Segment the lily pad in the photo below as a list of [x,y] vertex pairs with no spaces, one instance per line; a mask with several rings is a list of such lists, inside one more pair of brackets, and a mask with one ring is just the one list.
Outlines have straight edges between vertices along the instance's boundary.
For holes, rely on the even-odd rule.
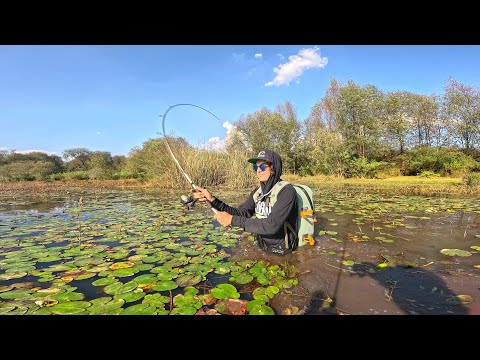
[[444,255],[453,256],[458,256],[465,257],[473,255],[469,252],[464,250],[456,249],[443,249],[439,251]]
[[195,285],[202,281],[202,276],[200,275],[184,275],[175,279],[175,282],[178,286],[183,287]]
[[133,281],[131,281],[124,284],[120,282],[116,282],[106,286],[104,289],[104,292],[111,295],[117,295],[130,292],[136,289],[138,285],[138,284]]
[[156,294],[152,294],[146,295],[142,301],[142,303],[146,303],[152,306],[163,308],[164,304],[168,304],[170,301],[170,297],[162,295],[158,293],[154,293]]
[[78,300],[83,300],[86,296],[82,293],[70,292],[66,292],[64,293],[58,294],[51,297],[61,303],[68,302],[74,302],[72,301],[78,302]]
[[170,313],[170,315],[194,315],[196,314],[198,309],[193,306],[187,306],[183,307],[180,307],[172,309],[172,310]]
[[275,315],[275,311],[270,307],[264,304],[260,304],[262,305],[257,305],[252,308],[249,312],[250,315]]
[[155,315],[157,311],[155,307],[145,303],[144,303],[133,305],[131,306],[123,309],[120,314],[123,315]]
[[157,284],[157,285],[152,286],[152,289],[156,291],[166,291],[175,289],[179,286],[173,281],[169,280],[170,281],[159,281]]
[[220,284],[211,290],[211,295],[215,297],[217,299],[227,299],[225,298],[237,299],[241,296],[240,295],[237,290],[233,285],[225,283],[226,284]]
[[92,303],[85,301],[71,301],[67,302],[61,303],[50,308],[50,311],[54,314],[77,314],[82,312],[86,310],[86,308],[90,307]]
[[243,285],[251,282],[252,280],[253,282],[254,277],[247,272],[240,272],[235,278],[235,282],[236,282]]
[[248,312],[251,312],[252,308],[259,305],[265,305],[265,301],[258,299],[254,299],[256,300],[252,300],[247,303],[246,306]]
[[135,290],[130,292],[118,294],[119,295],[114,295],[114,300],[122,299],[127,303],[136,301],[143,298],[145,295],[145,293],[141,290],[143,289],[137,289]]
[[[215,305],[215,309],[219,311],[221,313],[227,315],[242,315],[246,314],[246,305],[249,301],[238,299],[233,299],[229,298],[231,299],[223,299],[216,303]],[[261,305],[256,305],[259,306],[263,306]]]
[[117,282],[119,281],[115,279],[117,278],[111,277],[105,277],[107,278],[103,278],[93,281],[92,284],[94,286],[104,286],[109,285],[113,283]]

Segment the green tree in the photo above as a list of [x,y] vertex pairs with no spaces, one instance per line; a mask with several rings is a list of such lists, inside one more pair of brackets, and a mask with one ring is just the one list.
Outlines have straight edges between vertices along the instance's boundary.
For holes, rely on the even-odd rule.
[[380,129],[381,129],[379,120],[381,116],[382,93],[374,86],[370,85],[363,87],[357,85],[350,80],[345,86],[340,87],[338,95],[335,100],[335,104],[334,109],[335,113],[336,127],[347,145],[350,154],[354,156],[365,157],[371,156],[377,152],[379,143]]
[[270,111],[267,107],[246,116],[242,116],[238,121],[234,123],[238,132],[237,139],[240,139],[242,146],[246,148],[252,155],[256,155],[259,150],[265,148],[269,148],[277,152],[283,157],[285,171],[295,171],[295,150],[296,144],[299,140],[301,126],[297,119],[296,111],[290,102],[288,101],[277,106],[276,111]]
[[460,144],[467,152],[470,152],[479,145],[480,135],[480,93],[478,89],[461,83],[451,78],[450,77],[445,87],[445,92],[443,104],[446,116],[451,120],[453,127],[453,133]]
[[407,108],[408,100],[405,92],[397,91],[385,94],[384,102],[383,103],[382,120],[384,125],[385,137],[386,142],[400,154],[404,153],[406,149],[408,132],[409,132],[410,126],[408,118],[408,110]]
[[89,171],[89,164],[92,153],[93,152],[85,148],[73,148],[65,150],[62,154],[63,158],[67,161],[66,166],[68,171]]
[[92,179],[97,179],[102,180],[111,178],[113,173],[113,160],[110,152],[95,151],[90,156],[90,162],[89,177]]

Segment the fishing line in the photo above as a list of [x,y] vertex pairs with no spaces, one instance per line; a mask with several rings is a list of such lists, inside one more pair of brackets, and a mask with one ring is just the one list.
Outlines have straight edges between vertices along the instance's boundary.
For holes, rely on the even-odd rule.
[[[196,186],[182,167],[174,155],[168,143],[168,142],[165,130],[165,123],[167,115],[173,108],[180,106],[190,106],[195,107],[201,109],[205,111],[220,121],[222,120],[214,114],[208,110],[200,106],[188,103],[179,103],[181,104],[176,104],[169,107],[164,114],[159,116],[163,118],[162,123],[162,127],[165,143],[169,153],[173,159],[177,167],[181,173],[185,178],[192,188],[194,190],[196,190]],[[206,202],[210,207],[216,215],[217,211],[209,200],[205,199]]]

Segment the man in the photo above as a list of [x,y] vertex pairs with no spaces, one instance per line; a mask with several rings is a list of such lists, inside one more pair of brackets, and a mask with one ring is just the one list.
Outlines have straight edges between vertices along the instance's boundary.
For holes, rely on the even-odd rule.
[[[200,201],[209,200],[217,211],[215,218],[222,226],[234,226],[241,227],[246,231],[255,234],[256,241],[263,250],[283,255],[297,248],[298,242],[296,231],[296,222],[298,214],[296,191],[291,184],[280,184],[282,172],[282,160],[279,154],[269,149],[263,149],[258,156],[247,160],[252,164],[260,182],[260,187],[251,192],[245,202],[236,208],[229,206],[214,196],[207,190],[198,186],[193,196]],[[281,187],[279,192],[273,190],[276,185]]]

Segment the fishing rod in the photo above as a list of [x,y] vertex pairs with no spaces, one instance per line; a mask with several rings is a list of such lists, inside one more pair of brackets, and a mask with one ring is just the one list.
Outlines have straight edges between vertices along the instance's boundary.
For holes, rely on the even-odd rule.
[[[165,129],[165,122],[168,112],[175,107],[180,106],[190,106],[198,108],[203,110],[207,112],[216,118],[221,121],[218,117],[208,110],[204,108],[197,105],[186,103],[181,103],[170,106],[164,114],[159,116],[163,118],[162,123],[162,127],[165,143],[169,153],[173,159],[177,167],[181,173],[183,175],[194,191],[198,191],[196,186],[185,171],[183,169],[178,161],[175,157],[168,143],[166,134]],[[182,197],[182,202],[186,205],[189,203],[194,203],[194,201],[188,197]],[[205,198],[205,202],[209,205],[212,211],[217,215],[217,210],[213,206],[211,202]]]

